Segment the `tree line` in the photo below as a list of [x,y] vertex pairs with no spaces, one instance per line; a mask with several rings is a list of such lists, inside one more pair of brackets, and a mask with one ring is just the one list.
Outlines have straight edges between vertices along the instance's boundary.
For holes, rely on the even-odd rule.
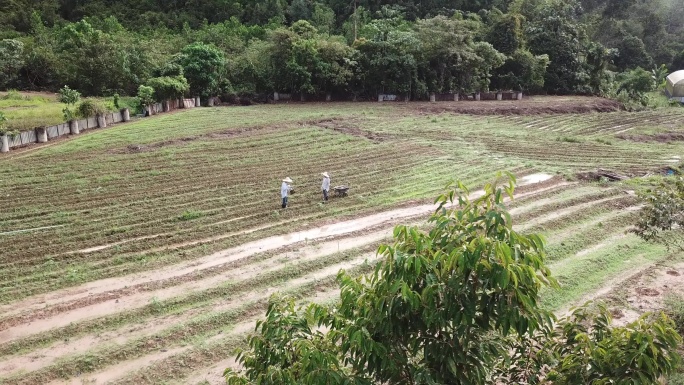
[[241,0],[152,1],[0,0],[0,88],[55,90],[67,85],[87,95],[137,94],[140,86],[153,87],[157,99],[184,94],[255,98],[277,91],[312,95],[333,94],[373,99],[378,93],[404,94],[413,98],[426,98],[430,92],[468,93],[492,90],[521,90],[535,93],[624,95],[633,97],[657,86],[662,77],[653,75],[684,67],[684,31],[681,4],[649,1],[575,0],[389,1],[367,0],[271,0],[256,2]]

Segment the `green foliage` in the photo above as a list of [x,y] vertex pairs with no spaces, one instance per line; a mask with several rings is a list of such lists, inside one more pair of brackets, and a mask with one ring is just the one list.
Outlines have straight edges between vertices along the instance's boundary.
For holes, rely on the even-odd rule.
[[684,178],[680,176],[664,179],[658,186],[643,193],[640,196],[645,206],[641,209],[638,221],[636,225],[635,233],[647,241],[653,241],[665,244],[669,247],[675,247],[684,250],[684,198]]
[[[182,49],[180,58],[178,59],[183,68],[183,74],[178,74],[173,78],[179,79],[183,75],[186,77],[190,87],[189,90],[193,95],[199,95],[205,98],[217,95],[219,82],[225,65],[225,58],[223,52],[217,49],[215,46],[202,43],[194,43]],[[182,93],[188,92],[185,89]]]
[[620,89],[626,91],[630,96],[637,97],[646,94],[654,89],[654,81],[651,73],[641,68],[638,68],[623,74]]
[[6,89],[14,84],[19,77],[19,72],[24,64],[23,54],[24,50],[24,45],[21,41],[12,39],[4,39],[0,41],[0,89]]
[[70,121],[75,118],[74,114],[73,107],[79,102],[81,95],[78,91],[72,89],[65,85],[59,92],[58,98],[58,102],[66,104],[66,106],[63,110],[64,117],[66,121]]
[[196,219],[200,218],[204,216],[204,213],[198,211],[188,210],[178,217],[179,222],[180,221],[187,221]]
[[25,97],[21,95],[18,91],[14,89],[11,89],[1,98],[0,99],[5,100],[25,100]]
[[529,34],[528,38],[530,50],[535,55],[547,55],[550,61],[544,78],[544,89],[550,92],[563,94],[572,93],[586,93],[591,92],[589,73],[585,69],[580,57],[586,54],[584,43],[583,25],[577,21],[574,15],[580,5],[574,1],[550,1],[542,7],[535,10],[536,14],[528,28]]
[[0,111],[0,136],[6,135],[13,136],[17,134],[18,133],[17,131],[8,129],[7,125],[8,119],[5,115],[5,114]]
[[69,106],[72,106],[79,102],[81,96],[79,92],[68,87],[69,86],[64,86],[59,92],[58,101],[65,104]]
[[616,4],[608,0],[479,0],[382,1],[300,0],[232,1],[210,0],[191,5],[174,2],[143,3],[124,0],[104,6],[96,1],[71,2],[14,0],[7,3],[0,18],[0,25],[7,26],[0,35],[0,87],[56,90],[65,83],[87,95],[135,95],[139,87],[151,78],[186,76],[190,93],[205,98],[219,94],[255,97],[276,92],[313,93],[336,92],[373,97],[378,93],[396,93],[423,99],[431,92],[467,92],[511,89],[531,92],[597,94],[610,95],[634,104],[633,94],[617,92],[608,79],[607,71],[624,71],[661,65],[654,75],[659,86],[664,68],[672,70],[684,68],[684,10],[673,2],[633,1]]
[[[161,102],[167,100],[180,98],[189,91],[190,87],[185,77],[180,76],[171,77],[167,76],[152,78],[147,81],[146,85],[154,90],[154,101]],[[144,92],[148,92],[146,88]]]
[[95,99],[89,98],[84,100],[83,100],[77,109],[77,115],[83,118],[88,118],[105,114],[108,111],[104,104]]
[[651,76],[654,83],[655,89],[663,89],[666,84],[666,79],[669,74],[668,68],[663,64],[659,67],[654,67],[651,71]]
[[525,36],[523,28],[524,18],[521,14],[500,14],[500,12],[495,17],[489,28],[487,39],[498,51],[506,55],[511,55],[515,52],[525,47]]
[[618,50],[618,55],[615,60],[615,64],[619,70],[623,71],[640,67],[643,68],[649,68],[653,66],[653,62],[651,57],[646,51],[646,47],[641,39],[635,36],[626,33],[620,40],[616,47]]
[[682,339],[674,329],[672,321],[662,314],[648,321],[648,314],[623,327],[612,327],[610,314],[603,306],[598,309],[583,307],[573,311],[572,315],[559,321],[549,349],[558,363],[547,377],[555,384],[563,385],[584,384],[594,385],[615,383],[620,384],[656,384],[662,376],[673,373],[681,359],[676,350]]
[[141,85],[138,89],[137,97],[139,100],[141,105],[143,106],[147,106],[151,105],[154,101],[155,89],[149,86]]

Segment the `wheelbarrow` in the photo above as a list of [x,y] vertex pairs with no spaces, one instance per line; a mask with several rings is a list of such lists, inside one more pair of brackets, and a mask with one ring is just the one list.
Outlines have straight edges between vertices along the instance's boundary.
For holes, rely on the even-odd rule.
[[349,186],[341,185],[339,186],[333,187],[332,189],[334,192],[336,197],[346,197],[348,194]]

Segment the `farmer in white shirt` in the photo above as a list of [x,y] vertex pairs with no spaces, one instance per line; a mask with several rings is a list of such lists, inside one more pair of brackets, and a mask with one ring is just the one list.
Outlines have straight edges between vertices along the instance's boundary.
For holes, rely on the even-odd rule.
[[282,207],[283,209],[287,207],[288,201],[288,196],[292,188],[290,185],[293,181],[288,177],[284,179],[283,179],[281,187]]
[[323,178],[322,185],[321,189],[322,189],[324,203],[328,201],[328,194],[330,187],[330,178],[328,172],[323,172],[325,173],[322,173]]

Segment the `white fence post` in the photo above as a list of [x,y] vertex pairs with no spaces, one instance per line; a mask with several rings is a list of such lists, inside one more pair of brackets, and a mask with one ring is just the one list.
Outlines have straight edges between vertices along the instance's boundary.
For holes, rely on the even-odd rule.
[[80,132],[78,120],[74,119],[69,122],[70,132],[72,135],[76,135],[80,134]]
[[3,153],[9,152],[9,140],[7,134],[0,136],[1,141],[0,152]]
[[45,127],[39,127],[35,129],[38,143],[46,143],[48,140],[47,131]]

